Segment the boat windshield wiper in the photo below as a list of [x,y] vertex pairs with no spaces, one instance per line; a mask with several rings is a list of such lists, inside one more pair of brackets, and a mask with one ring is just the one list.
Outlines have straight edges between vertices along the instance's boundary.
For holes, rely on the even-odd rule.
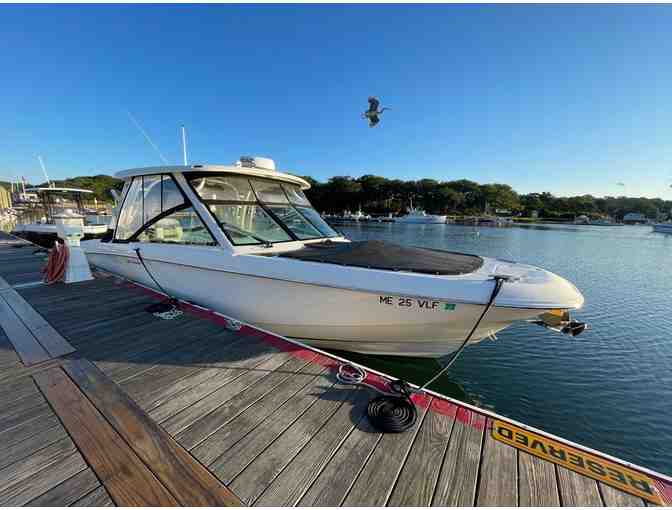
[[258,241],[264,245],[264,247],[269,248],[273,247],[273,243],[269,240],[258,236],[253,233],[243,229],[233,224],[219,220],[222,227],[233,230],[240,234],[250,237]]

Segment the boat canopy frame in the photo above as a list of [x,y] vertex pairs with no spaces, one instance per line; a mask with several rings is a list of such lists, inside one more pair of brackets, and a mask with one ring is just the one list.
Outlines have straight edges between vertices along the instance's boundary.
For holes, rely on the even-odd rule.
[[54,217],[59,209],[65,208],[58,205],[54,199],[54,195],[59,194],[72,197],[75,204],[76,213],[84,217],[83,195],[86,193],[94,193],[89,190],[70,188],[30,188],[25,192],[35,192],[40,199],[40,203],[44,206],[47,224],[54,224]]
[[[209,205],[246,205],[259,207],[288,238],[284,240],[268,240],[270,245],[284,243],[326,240],[342,237],[340,233],[324,222],[324,225],[318,226],[301,208],[314,209],[306,197],[305,203],[298,203],[291,198],[285,186],[297,186],[302,192],[303,188],[297,183],[278,179],[274,176],[251,176],[246,172],[220,172],[214,171],[202,172],[194,171],[182,176],[183,180],[175,178],[177,174],[167,171],[170,167],[152,167],[163,172],[157,173],[142,173],[127,177],[120,204],[118,216],[114,225],[114,232],[110,240],[114,243],[125,244],[139,241],[140,235],[159,221],[177,212],[191,208],[207,231],[213,245],[219,245],[217,237],[203,214],[186,193],[184,182],[196,199],[201,203],[209,217],[223,233],[231,248],[264,246],[260,239],[243,243],[235,241],[230,231],[237,227],[235,224],[228,228],[211,209]],[[163,201],[163,177],[169,177],[181,194],[182,203],[165,210],[161,201],[160,213],[148,219],[126,238],[119,238],[119,224],[127,206],[132,186],[136,179],[140,180],[140,194],[143,202],[141,213],[144,220],[145,181],[146,177],[161,177],[161,196]],[[216,176],[237,176],[244,180],[250,188],[254,200],[220,200],[204,199],[194,185],[194,180]],[[309,237],[300,237],[272,208],[282,206],[291,208],[305,224],[315,231],[316,235]],[[286,201],[268,201],[263,199],[254,183],[261,181],[278,184]]]
[[[298,204],[292,201],[284,185],[299,185],[295,183],[282,181],[272,176],[251,176],[246,172],[210,172],[206,173],[191,172],[184,177],[194,195],[203,203],[211,216],[217,224],[233,247],[240,246],[259,246],[264,244],[259,240],[241,243],[234,240],[226,226],[208,206],[213,205],[243,205],[260,207],[289,238],[285,240],[269,240],[268,242],[273,245],[282,243],[312,241],[324,239],[331,239],[342,236],[325,222],[326,226],[334,233],[330,235],[325,234],[300,208],[305,207],[314,209],[306,198],[306,204]],[[207,199],[202,197],[192,181],[202,178],[218,176],[236,176],[245,180],[250,187],[255,200]],[[313,237],[300,237],[271,209],[275,206],[286,206],[292,208],[299,216],[305,222],[319,234]],[[253,180],[271,182],[279,185],[287,202],[276,202],[263,200]]]
[[[128,184],[125,188],[121,203],[117,220],[114,227],[114,233],[111,240],[113,243],[126,244],[133,242],[137,242],[140,235],[153,225],[177,212],[191,208],[196,214],[208,233],[212,241],[210,245],[215,246],[218,244],[214,235],[207,223],[193,206],[191,201],[175,178],[174,174],[168,173],[163,173],[159,174],[144,174],[135,176],[127,180]],[[118,239],[119,220],[123,213],[132,184],[136,179],[140,179],[141,185],[141,195],[143,199],[142,215],[144,219],[144,177],[161,177],[161,186],[160,190],[161,202],[160,213],[154,216],[144,223],[126,239]],[[163,208],[163,189],[164,181],[163,177],[170,178],[182,197],[183,202],[164,211]]]

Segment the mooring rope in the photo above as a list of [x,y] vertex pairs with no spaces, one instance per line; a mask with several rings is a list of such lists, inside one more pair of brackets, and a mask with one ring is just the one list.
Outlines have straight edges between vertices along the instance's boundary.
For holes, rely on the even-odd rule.
[[411,398],[412,394],[422,392],[448,370],[466,347],[485,316],[491,308],[507,277],[494,275],[495,284],[488,301],[483,311],[465,339],[445,366],[422,386],[414,389],[403,380],[393,381],[389,383],[390,392],[386,392],[375,386],[365,382],[367,375],[365,369],[350,363],[345,363],[340,365],[336,376],[339,381],[345,384],[361,385],[369,387],[382,394],[368,403],[367,412],[370,423],[377,429],[383,432],[394,433],[400,433],[414,426],[417,420],[417,410]]
[[145,310],[157,317],[166,320],[172,320],[184,314],[183,311],[178,308],[179,302],[176,298],[171,296],[159,283],[147,267],[141,254],[139,248],[135,248],[135,251],[141,264],[147,273],[160,290],[168,297],[168,300],[163,302],[151,304]]

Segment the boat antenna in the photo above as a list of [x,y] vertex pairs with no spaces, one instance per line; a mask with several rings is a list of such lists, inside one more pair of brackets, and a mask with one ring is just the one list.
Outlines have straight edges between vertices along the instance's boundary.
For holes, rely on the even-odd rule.
[[186,136],[186,130],[184,125],[182,125],[181,128],[182,137],[183,157],[184,166],[188,165],[187,153]]
[[137,120],[131,113],[130,111],[127,111],[128,116],[150,145],[156,152],[163,163],[167,165],[168,163],[167,159],[163,155],[157,146],[152,140]]
[[41,167],[43,173],[45,177],[47,182],[47,186],[50,188],[53,187],[46,170],[46,168],[42,158],[39,154],[37,157]]

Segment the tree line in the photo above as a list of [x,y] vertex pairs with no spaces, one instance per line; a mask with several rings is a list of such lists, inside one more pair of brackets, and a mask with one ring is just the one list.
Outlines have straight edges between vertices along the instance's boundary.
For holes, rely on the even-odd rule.
[[508,211],[514,215],[531,216],[535,210],[539,217],[551,219],[571,219],[579,215],[594,217],[609,216],[618,220],[629,212],[640,213],[653,219],[661,215],[669,214],[672,209],[672,201],[658,198],[653,199],[642,197],[595,197],[590,194],[570,197],[557,197],[549,192],[520,194],[505,184],[482,184],[466,179],[443,182],[431,179],[407,181],[372,175],[364,175],[357,178],[336,175],[323,184],[310,177],[302,177],[311,183],[311,188],[306,193],[311,202],[321,213],[340,214],[346,210],[355,211],[361,208],[363,212],[376,215],[403,214],[411,204],[432,214],[469,215],[483,214],[487,209],[491,212]]
[[[536,210],[539,217],[558,220],[571,219],[581,214],[593,217],[609,216],[618,220],[630,212],[640,213],[652,219],[669,214],[672,209],[672,201],[658,198],[632,197],[594,197],[590,195],[567,197],[557,197],[548,192],[519,194],[507,184],[482,184],[469,180],[439,181],[432,179],[422,179],[415,181],[407,181],[372,175],[364,175],[357,178],[342,176],[331,177],[327,182],[320,182],[308,176],[302,177],[312,184],[306,193],[312,204],[321,212],[339,214],[346,210],[355,211],[361,208],[363,212],[376,215],[403,214],[411,204],[430,213],[457,215],[474,215],[483,214],[487,207],[493,214],[502,209],[516,215],[529,216]],[[123,181],[107,175],[75,177],[54,182],[57,186],[82,188],[92,190],[99,202],[111,202],[110,189],[121,189]],[[9,183],[0,182],[1,187],[11,188]]]

